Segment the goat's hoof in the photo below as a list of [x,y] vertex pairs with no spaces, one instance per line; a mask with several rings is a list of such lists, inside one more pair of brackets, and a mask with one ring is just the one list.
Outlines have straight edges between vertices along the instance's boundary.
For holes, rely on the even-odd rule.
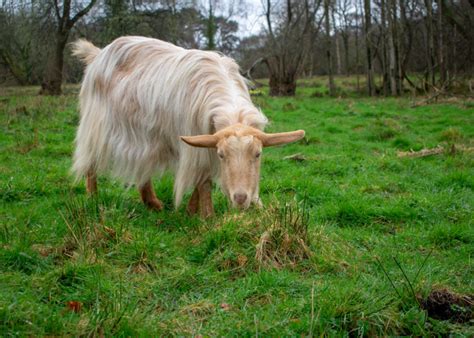
[[214,214],[214,212],[212,211],[201,211],[200,213],[200,217],[203,219],[207,219],[213,216]]
[[153,200],[148,201],[145,203],[148,208],[155,211],[160,211],[163,209],[163,205],[161,201],[157,199],[153,199]]
[[188,208],[186,210],[188,216],[193,216],[197,214],[197,210]]

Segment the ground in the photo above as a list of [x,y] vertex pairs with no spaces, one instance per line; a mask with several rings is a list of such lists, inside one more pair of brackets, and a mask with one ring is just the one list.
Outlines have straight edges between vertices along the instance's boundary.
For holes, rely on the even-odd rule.
[[[448,333],[474,335],[472,314],[474,234],[473,229],[474,173],[474,103],[461,98],[416,106],[423,98],[366,98],[342,92],[340,98],[327,98],[322,80],[315,79],[301,83],[296,98],[269,98],[262,89],[253,98],[270,119],[269,132],[306,129],[306,138],[295,145],[265,149],[262,164],[261,193],[265,208],[244,213],[233,212],[217,187],[213,193],[217,215],[206,221],[186,215],[184,205],[175,211],[172,202],[172,176],[154,180],[157,195],[165,202],[165,210],[156,214],[141,205],[137,192],[106,176],[100,177],[98,198],[87,198],[83,182],[74,183],[69,173],[75,131],[78,121],[76,87],[67,87],[65,97],[36,97],[37,88],[2,88],[0,102],[0,332],[4,335],[192,335],[215,336],[232,335],[255,336],[318,335],[444,335]],[[437,298],[466,300],[461,305],[448,303],[445,317],[432,311]],[[399,156],[397,152],[420,151],[440,146],[446,150],[427,157]]]

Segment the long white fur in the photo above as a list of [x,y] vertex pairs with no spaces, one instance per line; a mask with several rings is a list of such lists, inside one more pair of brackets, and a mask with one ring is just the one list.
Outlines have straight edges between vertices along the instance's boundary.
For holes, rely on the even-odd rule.
[[252,103],[245,80],[240,74],[238,66],[234,60],[214,52],[184,49],[156,39],[129,36],[119,38],[101,50],[84,40],[79,40],[73,44],[74,53],[85,61],[87,66],[80,94],[81,119],[76,138],[73,171],[78,179],[91,170],[101,173],[110,169],[114,176],[121,178],[127,183],[141,186],[155,174],[161,175],[168,170],[175,174],[175,206],[179,206],[186,191],[206,179],[217,177],[219,170],[219,162],[214,149],[203,149],[191,147],[180,140],[180,136],[211,134],[232,124],[241,123],[263,130],[268,120]]

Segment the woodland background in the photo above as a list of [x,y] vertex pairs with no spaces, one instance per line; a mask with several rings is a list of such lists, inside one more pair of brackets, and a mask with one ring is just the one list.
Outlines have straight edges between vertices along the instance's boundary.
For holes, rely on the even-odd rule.
[[[80,82],[83,67],[71,57],[67,43],[79,37],[85,37],[100,46],[105,46],[121,35],[141,35],[158,38],[185,47],[220,51],[235,58],[248,78],[269,78],[270,95],[280,96],[295,95],[296,81],[300,77],[328,76],[328,94],[334,96],[339,93],[333,77],[339,75],[356,75],[356,91],[372,95],[400,95],[407,92],[440,94],[453,91],[472,92],[474,59],[474,0],[220,0],[2,0],[0,7],[0,84],[41,85],[41,94],[61,94],[61,84]],[[250,34],[242,29],[250,20],[256,28]]]

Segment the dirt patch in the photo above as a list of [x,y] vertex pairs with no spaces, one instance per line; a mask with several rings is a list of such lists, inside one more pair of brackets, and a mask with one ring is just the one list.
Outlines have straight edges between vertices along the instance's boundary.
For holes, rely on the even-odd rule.
[[427,298],[421,301],[421,305],[428,313],[429,317],[440,320],[448,320],[459,323],[465,323],[473,319],[473,315],[474,295],[463,295],[452,292],[445,288],[437,289],[431,291]]

